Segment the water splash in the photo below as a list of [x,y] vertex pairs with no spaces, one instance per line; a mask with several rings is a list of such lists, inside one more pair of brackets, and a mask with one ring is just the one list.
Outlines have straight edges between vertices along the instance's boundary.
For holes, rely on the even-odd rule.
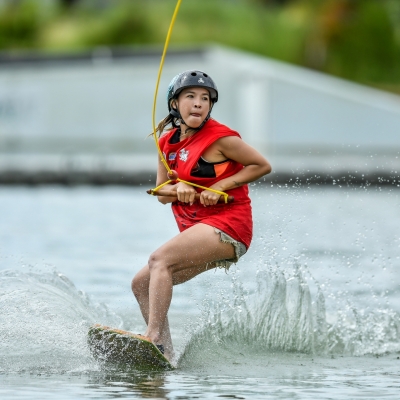
[[[193,366],[228,365],[239,357],[248,357],[248,364],[254,367],[257,363],[264,368],[267,353],[276,352],[290,353],[294,352],[319,355],[343,354],[348,355],[383,354],[400,351],[400,316],[390,309],[378,308],[368,312],[349,304],[329,314],[329,323],[327,322],[324,291],[314,280],[304,278],[304,268],[297,267],[291,272],[282,272],[279,267],[257,272],[257,286],[252,293],[244,288],[238,275],[233,274],[230,294],[222,292],[207,303],[197,331],[191,335],[178,364],[183,368]],[[40,372],[89,371],[99,369],[98,364],[93,362],[86,343],[88,327],[98,321],[116,327],[122,327],[123,321],[119,316],[108,310],[106,306],[93,303],[86,294],[76,289],[67,277],[56,271],[48,272],[24,272],[7,270],[0,273],[0,372]]]
[[395,311],[388,309],[378,309],[368,313],[364,310],[358,310],[354,307],[350,307],[346,310],[338,310],[336,320],[329,328],[327,345],[331,354],[338,354],[361,356],[367,354],[381,355],[400,351],[400,316]]
[[[219,358],[235,357],[246,349],[247,353],[259,354],[273,351],[306,353],[318,355],[354,355],[379,354],[400,351],[400,316],[392,310],[378,309],[371,312],[359,311],[354,307],[345,311],[337,310],[332,322],[328,324],[326,316],[325,298],[322,288],[311,278],[305,279],[301,268],[297,266],[289,273],[285,274],[278,268],[257,272],[257,289],[250,296],[234,275],[232,279],[232,297],[229,301],[225,298],[207,304],[200,325],[190,339],[183,352],[180,361],[182,366],[214,362]],[[309,283],[313,284],[313,297],[310,290]]]
[[0,272],[0,371],[36,371],[57,372],[75,369],[87,369],[92,360],[87,348],[86,340],[88,327],[95,322],[102,320],[117,326],[121,323],[120,319],[109,311],[105,306],[93,304],[85,293],[77,290],[73,284],[67,277],[56,271],[41,273],[6,270]]

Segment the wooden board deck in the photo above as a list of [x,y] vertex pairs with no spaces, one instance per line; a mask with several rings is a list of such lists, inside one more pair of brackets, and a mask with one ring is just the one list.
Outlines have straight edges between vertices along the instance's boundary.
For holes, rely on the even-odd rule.
[[167,369],[173,369],[173,367],[156,346],[151,342],[149,338],[126,331],[98,324],[91,326],[88,332],[88,344],[93,356],[97,359],[108,363],[121,364],[142,369],[154,369],[158,370]]

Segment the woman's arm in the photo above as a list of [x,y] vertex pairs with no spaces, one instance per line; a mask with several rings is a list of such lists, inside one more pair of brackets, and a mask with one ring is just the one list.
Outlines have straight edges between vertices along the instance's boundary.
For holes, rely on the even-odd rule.
[[[161,160],[160,155],[158,155],[158,165],[157,170],[156,185],[157,187],[168,180],[167,173],[167,171],[164,165]],[[171,203],[177,200],[177,197],[159,196],[157,196],[159,202],[163,203],[161,204],[166,204]],[[162,188],[171,191],[175,191],[174,187],[175,185],[168,184]]]
[[217,182],[222,191],[228,190],[254,181],[271,172],[272,169],[269,163],[259,152],[239,138],[234,136],[230,136],[219,139],[217,144],[220,152],[227,158],[235,161],[245,166],[241,171],[236,174]]
[[[220,180],[210,188],[221,191],[226,191],[233,188],[242,186],[246,184],[254,181],[271,172],[271,166],[267,160],[256,150],[247,144],[241,139],[235,136],[229,136],[220,139],[216,142],[214,148],[226,159],[231,159],[245,166],[243,169],[237,173],[227,178]],[[220,196],[218,194],[208,191],[203,191],[200,201],[203,205],[209,205],[216,204]]]
[[[245,166],[241,171],[227,178],[221,180],[214,184],[211,188],[222,192],[250,183],[271,172],[271,167],[269,163],[261,154],[238,137],[233,136],[229,136],[220,139],[212,145],[216,152],[218,152],[220,157],[233,160]],[[196,191],[192,186],[180,182],[174,185],[168,184],[162,188],[177,192],[177,197],[158,196],[158,201],[164,204],[168,204],[177,200],[188,203],[193,204]],[[216,193],[206,190],[201,193],[200,201],[204,206],[217,204],[220,195]],[[166,168],[158,157],[157,186],[168,180]]]

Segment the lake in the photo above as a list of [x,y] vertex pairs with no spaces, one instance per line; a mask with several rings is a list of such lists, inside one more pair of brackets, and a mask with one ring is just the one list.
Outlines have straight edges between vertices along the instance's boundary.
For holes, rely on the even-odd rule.
[[178,232],[170,210],[145,193],[145,187],[69,187],[54,186],[32,187],[0,187],[0,395],[1,399],[152,398],[163,399],[208,398],[361,399],[398,398],[400,386],[400,190],[394,187],[339,187],[255,185],[251,186],[255,227],[253,243],[248,253],[227,273],[221,270],[211,271],[175,288],[169,316],[176,353],[177,370],[165,372],[147,372],[101,365],[91,357],[86,342],[87,328],[96,321],[143,334],[145,326],[130,289],[131,278],[145,264],[150,253]]

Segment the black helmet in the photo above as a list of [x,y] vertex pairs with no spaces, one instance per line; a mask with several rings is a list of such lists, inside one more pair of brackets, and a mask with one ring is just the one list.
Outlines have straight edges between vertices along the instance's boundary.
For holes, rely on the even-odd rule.
[[218,90],[216,85],[212,79],[209,75],[201,71],[197,70],[189,70],[181,73],[175,76],[170,83],[168,88],[167,95],[168,110],[171,111],[171,104],[170,106],[171,99],[177,98],[180,92],[184,89],[190,87],[205,87],[209,91],[212,104],[216,103],[218,100]]

